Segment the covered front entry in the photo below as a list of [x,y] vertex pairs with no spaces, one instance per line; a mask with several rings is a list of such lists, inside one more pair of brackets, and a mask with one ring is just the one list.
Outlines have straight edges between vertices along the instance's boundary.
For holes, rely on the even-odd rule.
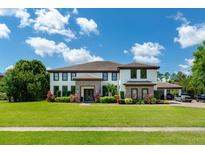
[[76,83],[76,92],[80,97],[81,102],[95,102],[95,96],[100,95],[101,93],[101,80],[103,80],[99,77],[98,77],[91,75],[85,75],[87,76],[83,76],[75,77],[74,79]]
[[84,93],[83,91],[84,95],[84,96],[83,99],[84,97],[84,102],[94,102],[94,89],[83,89]]

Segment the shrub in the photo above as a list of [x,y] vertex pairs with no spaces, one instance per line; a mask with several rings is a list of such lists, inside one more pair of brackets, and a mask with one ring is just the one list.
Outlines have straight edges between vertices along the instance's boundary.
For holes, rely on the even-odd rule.
[[80,99],[78,95],[76,94],[72,95],[74,94],[70,95],[70,102],[80,102]]
[[47,97],[47,101],[50,102],[55,102],[55,97],[50,90],[49,92],[48,90]]
[[115,102],[115,98],[112,96],[103,96],[105,97],[100,97],[100,102],[103,103],[114,103]]
[[0,92],[0,100],[7,100],[7,96],[6,93]]
[[145,104],[152,104],[156,103],[156,98],[154,98],[152,94],[148,94],[144,99]]
[[115,102],[118,103],[119,103],[120,99],[120,96],[119,95],[115,95],[114,98],[115,98]]
[[160,99],[160,91],[159,90],[155,90],[154,92],[154,96],[156,99]]
[[144,99],[139,99],[138,104],[145,104],[145,103]]
[[139,103],[140,100],[138,99],[133,99],[133,104],[135,104]]
[[70,97],[56,97],[55,101],[58,102],[70,102]]
[[133,99],[131,98],[125,98],[125,104],[133,104]]
[[100,102],[100,94],[101,93],[97,92],[94,97],[95,98],[95,102]]
[[156,104],[157,100],[154,96],[152,99],[151,97],[151,104]]
[[159,104],[169,104],[169,101],[167,100],[160,100],[156,102]]
[[125,98],[124,93],[124,91],[120,91],[120,95],[121,99],[124,99]]

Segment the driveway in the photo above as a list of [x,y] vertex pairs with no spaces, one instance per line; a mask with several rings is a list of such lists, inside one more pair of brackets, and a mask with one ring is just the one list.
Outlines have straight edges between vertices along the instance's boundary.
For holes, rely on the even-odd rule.
[[170,101],[170,105],[175,106],[183,106],[188,107],[201,108],[205,108],[205,103],[195,101],[194,99],[192,102],[182,102],[174,101]]

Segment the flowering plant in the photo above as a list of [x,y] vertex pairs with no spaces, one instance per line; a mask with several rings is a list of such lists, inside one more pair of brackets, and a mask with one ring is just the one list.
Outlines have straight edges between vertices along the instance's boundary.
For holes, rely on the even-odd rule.
[[47,96],[47,101],[50,102],[55,102],[55,97],[51,91],[48,91]]

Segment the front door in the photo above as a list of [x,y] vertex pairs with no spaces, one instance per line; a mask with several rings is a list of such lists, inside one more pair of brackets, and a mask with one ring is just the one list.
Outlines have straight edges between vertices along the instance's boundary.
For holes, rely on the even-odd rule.
[[93,102],[94,100],[94,89],[84,89],[84,102]]

